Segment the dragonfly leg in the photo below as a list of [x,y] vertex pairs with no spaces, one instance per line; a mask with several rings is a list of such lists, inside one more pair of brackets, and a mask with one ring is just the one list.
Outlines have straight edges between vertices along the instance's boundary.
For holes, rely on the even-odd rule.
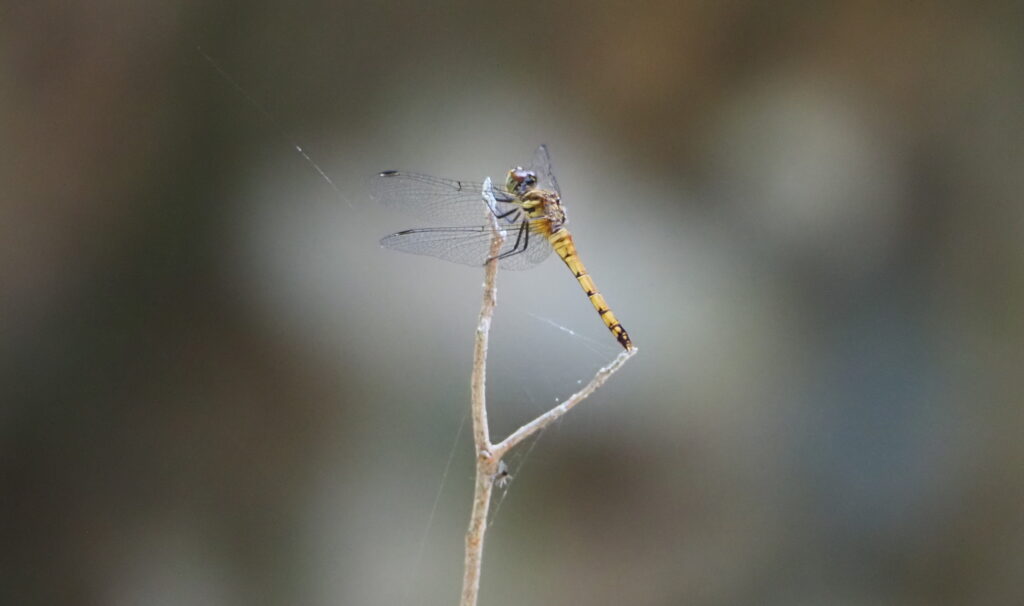
[[498,214],[499,213],[495,213],[495,217],[499,219],[503,219],[513,214],[520,210],[518,207],[513,206],[511,209],[506,212]]
[[527,222],[523,221],[520,225],[514,245],[510,250],[500,254],[496,257],[499,260],[504,259],[519,253],[525,251],[529,241],[529,231]]
[[495,219],[502,220],[508,225],[515,225],[521,220],[522,216],[521,208],[515,206],[507,211],[495,214]]

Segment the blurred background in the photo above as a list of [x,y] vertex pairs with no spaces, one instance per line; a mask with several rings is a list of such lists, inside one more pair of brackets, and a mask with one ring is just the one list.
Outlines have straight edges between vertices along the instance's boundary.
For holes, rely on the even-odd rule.
[[[0,401],[0,604],[441,605],[457,603],[472,485],[468,382],[482,271],[378,248],[379,237],[420,223],[375,206],[366,188],[374,172],[395,167],[477,181],[527,161],[540,142],[550,146],[580,254],[641,352],[596,395],[509,459],[514,480],[500,495],[486,550],[481,605],[1024,604],[1024,415],[1021,411],[1024,283],[1024,12],[1019,2],[445,2],[41,2],[0,7]],[[500,273],[488,387],[495,440],[573,392],[619,351],[572,277],[556,259],[534,270]],[[331,181],[294,150],[300,144]]]

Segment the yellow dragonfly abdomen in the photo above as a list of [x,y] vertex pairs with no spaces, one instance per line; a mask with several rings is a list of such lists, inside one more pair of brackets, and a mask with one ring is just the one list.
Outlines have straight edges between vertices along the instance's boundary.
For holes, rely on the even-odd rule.
[[633,346],[629,336],[608,305],[603,296],[598,290],[594,281],[590,276],[586,268],[578,256],[572,235],[564,228],[549,235],[548,239],[555,251],[574,275],[595,309],[608,329],[625,349],[632,350]]

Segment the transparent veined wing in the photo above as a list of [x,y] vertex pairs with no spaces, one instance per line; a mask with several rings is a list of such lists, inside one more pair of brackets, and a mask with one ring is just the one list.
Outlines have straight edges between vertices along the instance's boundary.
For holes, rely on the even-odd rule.
[[[477,226],[424,228],[407,230],[386,236],[380,242],[383,247],[403,252],[430,256],[456,263],[473,266],[482,266],[489,258],[492,235],[491,226]],[[504,269],[519,270],[531,268],[547,258],[552,251],[552,247],[544,236],[530,232],[528,221],[522,219],[518,224],[507,227],[505,240],[499,254],[499,266]]]
[[545,144],[541,144],[536,150],[528,168],[536,173],[538,180],[538,187],[544,190],[553,191],[561,196],[561,192],[556,178],[555,177],[549,151]]
[[[380,173],[375,177],[371,186],[371,194],[374,199],[386,207],[405,212],[431,223],[464,226],[477,226],[485,221],[488,208],[482,196],[483,184],[479,182],[449,179],[411,172],[388,170]],[[500,216],[509,213],[503,220],[506,225],[518,220],[516,209],[515,197],[501,186],[493,184],[491,188],[496,203],[495,214]]]

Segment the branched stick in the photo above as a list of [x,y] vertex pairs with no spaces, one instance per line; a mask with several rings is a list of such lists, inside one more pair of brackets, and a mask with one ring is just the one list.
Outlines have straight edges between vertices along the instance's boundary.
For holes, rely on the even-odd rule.
[[[471,405],[476,462],[476,472],[473,504],[470,522],[465,541],[464,575],[460,606],[477,606],[484,540],[493,486],[503,456],[521,442],[561,417],[604,384],[612,374],[637,352],[635,348],[622,352],[608,366],[602,367],[585,387],[560,404],[521,427],[495,446],[491,443],[488,425],[485,394],[486,362],[490,326],[496,302],[496,288],[495,284],[498,262],[497,257],[504,242],[505,236],[492,212],[490,221],[493,232],[488,261],[485,265],[485,277],[483,289],[483,299],[475,339],[473,369],[471,383]],[[483,197],[492,208],[497,205],[490,190],[491,182],[489,178],[484,182]]]

